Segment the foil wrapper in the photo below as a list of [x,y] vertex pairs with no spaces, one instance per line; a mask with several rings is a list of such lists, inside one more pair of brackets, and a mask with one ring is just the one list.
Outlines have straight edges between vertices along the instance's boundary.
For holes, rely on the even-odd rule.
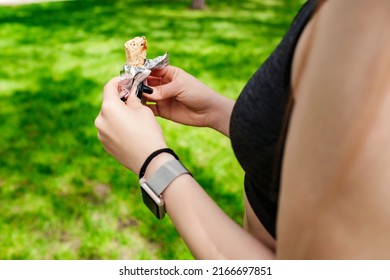
[[136,94],[137,87],[141,83],[146,83],[146,79],[150,74],[152,69],[161,69],[169,65],[169,57],[168,52],[163,55],[152,59],[146,59],[145,64],[141,67],[135,67],[125,64],[120,72],[120,81],[118,84],[119,97],[123,100],[127,100],[130,94]]

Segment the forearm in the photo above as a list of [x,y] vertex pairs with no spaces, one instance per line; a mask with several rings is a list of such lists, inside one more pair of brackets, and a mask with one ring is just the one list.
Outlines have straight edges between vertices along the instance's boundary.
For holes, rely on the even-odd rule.
[[[261,243],[237,224],[223,212],[194,179],[189,175],[181,175],[172,182],[163,194],[167,212],[195,258],[200,259],[269,259],[274,258],[274,255],[267,246]],[[169,155],[163,155],[153,162],[146,175],[153,174],[158,167],[165,162],[173,158]]]
[[225,214],[204,191],[190,175],[184,175],[176,179],[164,194],[168,213],[175,226],[195,257],[198,259],[270,259],[274,257],[273,253],[267,247],[245,231]]
[[235,104],[235,101],[224,96],[220,95],[216,95],[215,99],[213,100],[214,104],[214,109],[210,112],[209,117],[209,127],[210,127],[223,134],[228,137],[230,137],[229,129],[230,125],[230,120],[233,108]]

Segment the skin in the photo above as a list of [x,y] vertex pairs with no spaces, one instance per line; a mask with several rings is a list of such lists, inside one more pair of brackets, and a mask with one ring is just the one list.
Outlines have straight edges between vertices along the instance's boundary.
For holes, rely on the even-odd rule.
[[293,76],[296,103],[291,121],[283,167],[282,187],[278,223],[278,239],[277,250],[279,258],[306,259],[390,259],[389,225],[390,208],[388,202],[390,196],[388,167],[390,163],[390,133],[388,122],[390,115],[390,58],[389,54],[390,34],[385,27],[389,25],[390,1],[376,1],[374,6],[370,1],[359,0],[355,1],[327,1],[323,6],[307,31],[313,39],[311,45],[305,42],[304,37],[295,61],[295,74],[300,66],[302,53],[308,52],[307,62],[300,81]]
[[[390,130],[387,125],[390,114],[390,54],[390,34],[387,30],[390,16],[390,3],[386,0],[377,0],[374,6],[369,0],[327,0],[304,30],[295,52],[292,71],[292,87],[295,103],[288,132],[283,167],[279,210],[277,225],[277,242],[266,232],[244,196],[246,211],[243,228],[232,221],[191,176],[183,175],[174,180],[163,194],[168,214],[194,256],[199,259],[362,259],[390,258],[389,224],[390,174],[387,170],[390,163]],[[229,123],[234,101],[220,95],[180,69],[170,66],[165,69],[153,72],[148,79],[148,84],[154,89],[154,93],[145,97],[156,103],[144,106],[132,95],[125,104],[118,98],[117,77],[108,82],[103,91],[102,109],[95,122],[99,132],[98,137],[107,151],[126,167],[136,173],[148,155],[158,149],[166,146],[162,131],[154,117],[159,116],[186,125],[210,127],[229,137]],[[145,178],[150,177],[162,164],[174,158],[168,154],[161,154],[152,161],[146,171]],[[132,139],[132,145],[128,145],[128,139]]]

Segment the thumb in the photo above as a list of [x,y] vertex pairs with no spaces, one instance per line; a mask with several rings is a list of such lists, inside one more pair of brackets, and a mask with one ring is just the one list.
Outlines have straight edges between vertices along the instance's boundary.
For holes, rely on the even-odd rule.
[[147,94],[147,99],[153,101],[158,101],[168,99],[174,97],[179,93],[177,89],[177,85],[171,82],[168,83],[163,85],[151,86],[149,86],[153,89],[153,93],[151,94]]
[[119,96],[118,87],[119,77],[115,77],[108,81],[104,87],[103,91],[103,95],[102,97],[104,102],[111,100],[115,100],[116,99],[120,101]]
[[137,86],[133,86],[127,99],[125,102],[128,107],[133,108],[137,108],[141,106],[143,106],[139,97],[138,98],[136,93],[137,89]]

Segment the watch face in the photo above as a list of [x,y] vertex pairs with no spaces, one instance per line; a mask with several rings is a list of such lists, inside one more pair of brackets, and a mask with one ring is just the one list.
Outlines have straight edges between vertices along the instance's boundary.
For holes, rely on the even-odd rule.
[[158,197],[153,192],[146,183],[142,183],[141,186],[141,190],[143,201],[146,205],[151,211],[158,219],[162,219],[164,217],[165,213],[165,207],[164,209],[163,201]]

